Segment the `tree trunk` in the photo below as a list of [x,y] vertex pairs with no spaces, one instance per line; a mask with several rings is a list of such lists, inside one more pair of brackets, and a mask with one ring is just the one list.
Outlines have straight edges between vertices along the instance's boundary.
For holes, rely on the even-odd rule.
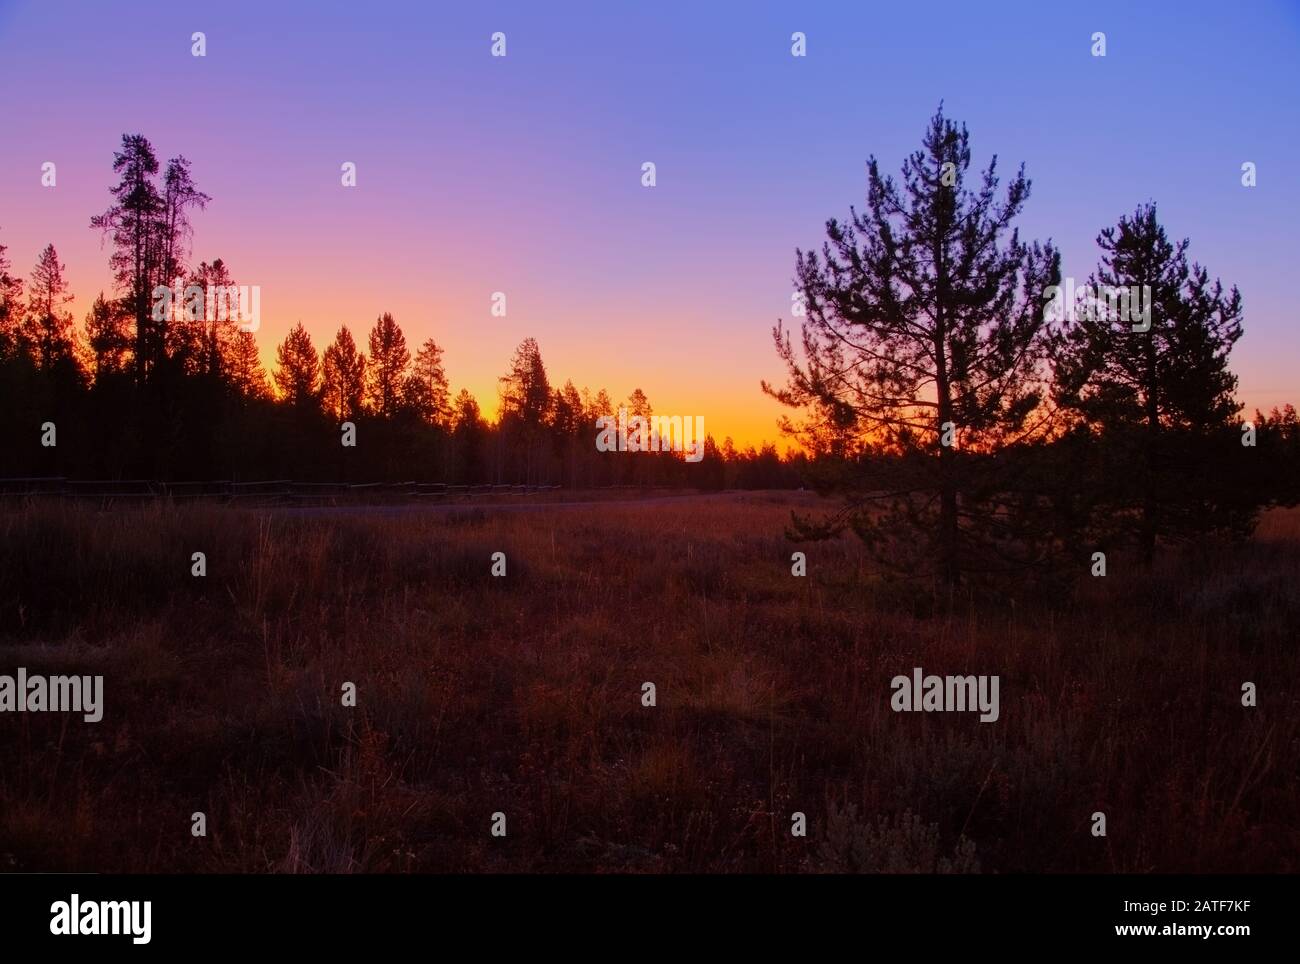
[[1142,523],[1141,528],[1141,545],[1144,561],[1148,566],[1153,562],[1158,532],[1158,475],[1160,432],[1156,352],[1152,334],[1148,331],[1146,352],[1147,368],[1147,379],[1145,405],[1147,429]]
[[937,229],[934,256],[936,270],[935,339],[935,379],[940,435],[939,470],[940,480],[939,569],[942,580],[948,587],[955,587],[960,582],[958,502],[957,481],[955,475],[955,452],[951,444],[943,444],[946,427],[951,425],[953,431],[952,442],[956,441],[952,401],[952,389],[947,368],[947,329],[946,306],[948,294],[948,276],[943,237],[948,228],[944,223]]
[[[944,444],[945,427],[953,422],[951,393],[946,366],[946,354],[941,320],[938,325],[941,335],[936,341],[936,389],[938,409],[940,445],[939,460],[940,511],[938,540],[939,570],[942,581],[951,588],[960,582],[960,566],[958,552],[959,525],[958,520],[958,496],[954,462],[956,454],[951,445]],[[940,320],[943,312],[938,312]]]

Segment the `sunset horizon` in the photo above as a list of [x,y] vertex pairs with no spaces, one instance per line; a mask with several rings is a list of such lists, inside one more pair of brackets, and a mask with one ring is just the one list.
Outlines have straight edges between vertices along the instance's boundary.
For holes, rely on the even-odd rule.
[[[556,388],[567,380],[620,401],[640,387],[658,410],[701,414],[718,444],[797,446],[776,428],[784,409],[758,388],[781,374],[769,332],[779,318],[790,324],[795,250],[819,248],[825,222],[864,204],[867,157],[895,171],[938,103],[970,128],[974,168],[997,156],[1004,176],[1024,164],[1032,186],[1023,231],[1061,246],[1064,275],[1084,279],[1097,262],[1097,233],[1144,202],[1157,202],[1173,237],[1191,239],[1190,255],[1242,289],[1248,315],[1233,361],[1247,414],[1300,399],[1300,336],[1281,252],[1300,245],[1300,185],[1282,172],[1300,144],[1300,123],[1254,126],[1233,157],[1207,145],[1190,156],[1171,154],[1164,124],[1123,121],[1138,106],[1112,100],[1103,126],[1069,120],[1096,117],[1095,97],[1154,75],[1163,59],[1250,28],[1253,42],[1282,43],[1300,33],[1300,16],[1293,6],[1262,4],[1253,16],[1274,18],[1274,29],[1243,25],[1211,5],[1157,33],[1154,14],[1117,7],[1105,15],[1126,38],[1103,58],[1060,54],[1075,14],[1036,12],[1032,28],[1045,43],[1017,49],[1025,72],[1050,63],[1057,89],[1050,98],[1019,95],[1018,111],[1044,109],[1041,126],[1010,127],[984,92],[1000,89],[1006,68],[955,80],[881,42],[881,29],[821,31],[805,23],[815,56],[792,59],[780,44],[793,13],[775,5],[739,22],[706,11],[690,32],[637,13],[560,25],[525,7],[470,14],[449,9],[422,31],[428,10],[406,8],[409,30],[339,55],[334,38],[358,28],[347,6],[323,6],[274,30],[262,5],[236,2],[206,16],[207,57],[190,56],[191,14],[154,4],[137,40],[169,70],[166,86],[121,72],[85,77],[96,35],[112,29],[108,11],[92,10],[49,34],[40,4],[0,3],[0,38],[12,52],[0,71],[13,87],[28,63],[57,57],[69,67],[16,106],[7,131],[17,149],[0,154],[0,236],[18,273],[25,274],[50,242],[66,266],[78,328],[98,292],[115,293],[106,243],[88,220],[108,205],[113,155],[125,133],[149,137],[162,160],[183,154],[211,204],[194,214],[189,263],[223,259],[235,281],[262,287],[260,356],[270,373],[277,345],[299,320],[322,349],[344,323],[360,338],[383,312],[392,313],[414,346],[432,336],[442,348],[453,393],[466,387],[489,418],[498,415],[497,386],[512,351],[526,337],[536,338]],[[1300,119],[1281,93],[1300,84],[1295,61],[1258,57],[1252,74],[1199,79],[1140,109],[1173,122],[1200,84],[1205,102],[1234,105],[1217,124],[1249,127],[1251,118]],[[948,14],[929,51],[958,65],[982,63],[1003,42],[995,28],[965,11]],[[837,116],[829,90],[853,76],[856,59],[909,80],[891,85],[890,99]],[[480,56],[506,20],[512,25],[509,57]],[[1242,190],[1241,162],[1258,166],[1259,187]],[[676,52],[684,71],[664,77],[655,65]],[[42,164],[57,163],[57,187],[42,186]],[[641,185],[641,165],[656,164],[656,187]],[[356,164],[355,187],[341,186],[340,168]],[[495,291],[508,297],[505,317],[491,314]]]
[[[1300,248],[1300,0],[865,3],[378,0],[374,2],[0,0],[0,545],[0,922],[8,946],[89,953],[129,947],[341,954],[461,933],[620,953],[686,929],[815,949],[837,935],[889,956],[1075,948],[1177,936],[1237,953],[1285,940],[1300,855],[1300,333],[1293,261]],[[718,923],[724,901],[752,911]]]

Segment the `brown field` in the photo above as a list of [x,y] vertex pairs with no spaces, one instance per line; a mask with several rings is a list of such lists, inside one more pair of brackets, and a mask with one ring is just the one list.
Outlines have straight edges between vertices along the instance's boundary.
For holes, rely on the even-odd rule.
[[[0,870],[422,872],[509,871],[768,872],[849,871],[1219,872],[1300,870],[1300,709],[1296,686],[1300,621],[1300,511],[1270,513],[1251,544],[1164,555],[1152,573],[1112,558],[1109,574],[1054,597],[948,601],[880,581],[853,539],[793,547],[782,535],[792,504],[815,501],[800,494],[732,494],[668,501],[502,511],[295,512],[159,506],[107,512],[56,504],[0,507],[0,672],[104,674],[104,721],[91,725],[68,713],[0,714]],[[993,724],[964,713],[893,713],[888,681],[916,666],[937,674],[1000,674],[1001,718]],[[808,577],[790,575],[790,552],[808,552]],[[208,576],[190,576],[191,552],[206,552]],[[506,552],[508,576],[491,578],[489,557]],[[808,837],[791,836],[791,812],[807,814]],[[1242,682],[1258,685],[1258,707],[1241,706]],[[1092,812],[1106,812],[1108,836],[1090,835]],[[340,706],[343,682],[357,684],[358,706]],[[658,706],[641,706],[642,682],[656,683]],[[193,812],[207,814],[208,836],[190,835]],[[495,811],[507,814],[507,837],[488,833]]]

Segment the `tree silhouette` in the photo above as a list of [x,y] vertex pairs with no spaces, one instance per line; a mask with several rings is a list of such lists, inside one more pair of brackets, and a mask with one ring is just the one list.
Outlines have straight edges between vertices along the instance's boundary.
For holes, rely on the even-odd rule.
[[261,362],[259,349],[254,334],[249,330],[237,329],[231,336],[226,352],[225,376],[236,394],[248,399],[264,399],[271,393],[265,371]]
[[159,163],[151,145],[145,136],[123,135],[121,150],[115,154],[113,169],[121,178],[111,190],[115,202],[106,212],[91,219],[91,226],[113,236],[114,250],[111,260],[119,290],[128,306],[136,327],[134,353],[138,381],[143,381],[157,362],[161,346],[161,325],[152,319],[152,291],[157,283],[166,284],[158,242],[158,219],[165,206],[153,180],[159,169]]
[[410,359],[403,332],[390,314],[385,312],[379,318],[369,334],[367,370],[368,385],[367,390],[368,399],[375,414],[385,418],[396,414],[401,398],[401,393]]
[[[52,245],[43,252],[29,287],[12,274],[7,248],[0,246],[0,406],[17,426],[55,420],[75,444],[46,448],[25,432],[3,454],[12,474],[175,479],[298,477],[307,480],[433,480],[765,487],[816,484],[849,494],[843,513],[824,520],[797,519],[796,533],[819,536],[851,526],[891,561],[929,567],[948,581],[1008,562],[1042,561],[1051,549],[1078,563],[1078,536],[1138,529],[1148,549],[1156,542],[1212,530],[1245,531],[1262,502],[1294,502],[1300,489],[1300,434],[1293,409],[1258,415],[1242,436],[1225,356],[1240,333],[1240,302],[1166,240],[1146,208],[1103,236],[1104,259],[1095,284],[1154,284],[1156,323],[1149,339],[1094,322],[1054,333],[1039,306],[1059,272],[1052,247],[1022,244],[1010,225],[1029,192],[1022,172],[1000,195],[993,165],[967,190],[968,137],[939,113],[897,185],[869,163],[867,212],[842,225],[831,220],[822,255],[797,253],[797,280],[808,315],[798,347],[779,323],[774,335],[791,377],[784,388],[763,388],[804,413],[803,421],[784,425],[803,440],[808,456],[708,439],[702,467],[676,457],[608,458],[592,445],[596,418],[616,414],[610,392],[553,388],[535,339],[519,344],[502,379],[497,419],[489,423],[467,390],[450,402],[441,346],[427,339],[412,360],[397,322],[383,314],[370,335],[371,365],[343,325],[320,359],[301,324],[278,347],[274,398],[254,334],[185,300],[155,321],[153,287],[180,280],[209,292],[234,286],[226,263],[216,258],[188,270],[191,212],[207,203],[178,155],[162,176],[148,139],[127,134],[115,156],[114,206],[91,222],[110,238],[116,297],[100,294],[86,315],[83,338],[72,331],[63,268]],[[344,451],[327,420],[363,420],[364,447]],[[1041,404],[1047,370],[1045,344],[1052,348],[1058,411]],[[639,387],[626,398],[634,415],[652,412]]]
[[345,324],[338,331],[334,341],[324,352],[323,361],[322,400],[326,412],[340,422],[355,417],[361,412],[365,387],[366,357],[358,352],[353,337]]
[[539,426],[545,423],[550,410],[551,398],[550,385],[538,345],[535,339],[528,337],[518,346],[511,361],[509,371],[499,379],[501,386],[501,417],[517,420],[524,425]]
[[[196,355],[197,369],[211,378],[229,378],[230,363],[239,331],[237,321],[233,318],[207,317],[187,323],[184,327],[189,333],[187,340]],[[229,291],[236,285],[226,264],[220,257],[210,262],[201,262],[191,275],[189,283],[200,287],[206,292]]]
[[652,415],[653,411],[649,401],[643,390],[637,387],[629,396],[626,404],[630,415],[635,415],[649,417]]
[[[877,456],[839,484],[853,492],[846,510],[831,520],[798,522],[801,534],[816,538],[850,525],[886,561],[907,561],[919,569],[933,565],[944,582],[956,584],[964,570],[986,567],[1009,544],[997,490],[980,477],[978,458],[1002,451],[1043,429],[1035,412],[1044,393],[1041,376],[1049,339],[1040,304],[1043,290],[1059,280],[1059,257],[1051,245],[1025,244],[1011,226],[1030,193],[1022,166],[999,201],[995,156],[972,190],[964,186],[971,159],[967,130],[944,118],[941,108],[932,118],[921,148],[903,162],[901,188],[869,158],[867,210],[852,210],[848,224],[829,220],[822,254],[797,252],[797,284],[807,310],[799,352],[779,322],[772,334],[789,376],[784,389],[762,384],[767,394],[809,415],[801,426],[784,419],[784,429],[813,443],[819,434],[848,434],[853,441],[849,457]],[[918,533],[924,537],[919,553],[904,555]]]
[[417,352],[412,369],[403,386],[403,400],[408,409],[427,425],[443,425],[449,416],[450,391],[442,362],[443,349],[430,337],[421,346]]
[[499,379],[500,387],[499,423],[501,430],[497,443],[496,470],[498,478],[520,477],[527,483],[541,478],[544,463],[548,456],[546,440],[553,399],[547,374],[536,339],[528,337],[518,346],[511,360],[509,371]]
[[72,300],[64,274],[65,266],[59,262],[57,253],[52,244],[48,244],[41,253],[27,285],[28,297],[28,313],[23,325],[21,338],[31,352],[40,371],[51,371],[57,363],[71,361],[74,352],[73,319],[67,307]]
[[1207,270],[1187,260],[1188,241],[1169,242],[1154,205],[1144,205],[1098,236],[1102,260],[1088,282],[1097,291],[1149,287],[1149,318],[1115,318],[1112,310],[1085,311],[1057,334],[1055,395],[1059,403],[1085,420],[1113,451],[1110,463],[1125,468],[1096,484],[1107,492],[1100,508],[1110,520],[1125,520],[1128,508],[1140,513],[1139,540],[1144,556],[1150,560],[1159,538],[1219,527],[1240,528],[1239,510],[1221,498],[1212,498],[1206,486],[1225,488],[1211,468],[1223,462],[1215,453],[1232,441],[1240,407],[1234,397],[1237,381],[1226,365],[1229,353],[1242,332],[1241,296],[1235,287],[1226,293],[1220,281],[1210,282]]
[[594,428],[597,419],[602,416],[610,417],[615,415],[613,402],[607,390],[602,388],[587,407],[587,421]]
[[11,273],[12,265],[5,245],[0,244],[0,360],[8,357],[17,351],[19,342],[19,331],[23,315],[22,296],[23,281]]
[[161,276],[165,283],[180,278],[185,270],[182,250],[188,243],[192,233],[188,212],[192,208],[204,209],[210,197],[197,189],[190,173],[190,162],[181,155],[169,160],[163,179],[160,218],[158,226]]
[[126,367],[130,353],[131,340],[127,319],[118,301],[107,301],[101,291],[93,304],[85,320],[85,338],[89,351],[91,374],[97,380],[109,375],[121,373]]
[[277,348],[277,367],[274,373],[274,380],[281,397],[297,409],[308,409],[316,406],[320,384],[320,364],[317,352],[308,333],[299,321]]
[[484,449],[487,427],[482,418],[478,403],[466,389],[461,389],[452,404],[453,420],[452,438],[458,469],[457,477],[467,482],[485,478]]
[[584,428],[585,418],[585,409],[582,396],[570,380],[566,380],[564,387],[554,392],[551,404],[552,417],[551,421],[552,427],[557,436],[562,439],[577,435]]

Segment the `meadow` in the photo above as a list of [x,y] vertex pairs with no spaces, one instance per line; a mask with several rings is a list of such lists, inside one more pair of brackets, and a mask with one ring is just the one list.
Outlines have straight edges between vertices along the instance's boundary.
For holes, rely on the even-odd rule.
[[[0,714],[0,870],[138,872],[1294,872],[1300,869],[1300,656],[1300,510],[1272,510],[1249,543],[1164,552],[1150,571],[1117,557],[1105,578],[1080,577],[1065,588],[958,597],[881,578],[853,537],[793,546],[784,535],[792,507],[816,506],[808,493],[730,493],[594,505],[362,512],[161,504],[107,511],[57,502],[0,505],[0,672],[103,674],[104,720],[63,713]],[[889,680],[920,665],[926,672],[1000,675],[1001,714],[992,724],[970,713],[894,713]],[[807,576],[791,575],[794,550],[807,553]],[[490,575],[492,553],[506,553],[506,576]],[[1241,705],[1245,681],[1257,685],[1258,706]],[[206,576],[191,575],[193,552],[206,554]],[[1093,813],[1106,813],[1106,837],[1092,835]],[[793,813],[806,815],[807,836],[791,834]],[[344,683],[356,684],[356,706],[341,705]],[[493,813],[505,814],[506,836],[492,836]],[[194,813],[205,814],[206,836],[191,835]],[[643,683],[655,683],[655,706],[642,705]]]

